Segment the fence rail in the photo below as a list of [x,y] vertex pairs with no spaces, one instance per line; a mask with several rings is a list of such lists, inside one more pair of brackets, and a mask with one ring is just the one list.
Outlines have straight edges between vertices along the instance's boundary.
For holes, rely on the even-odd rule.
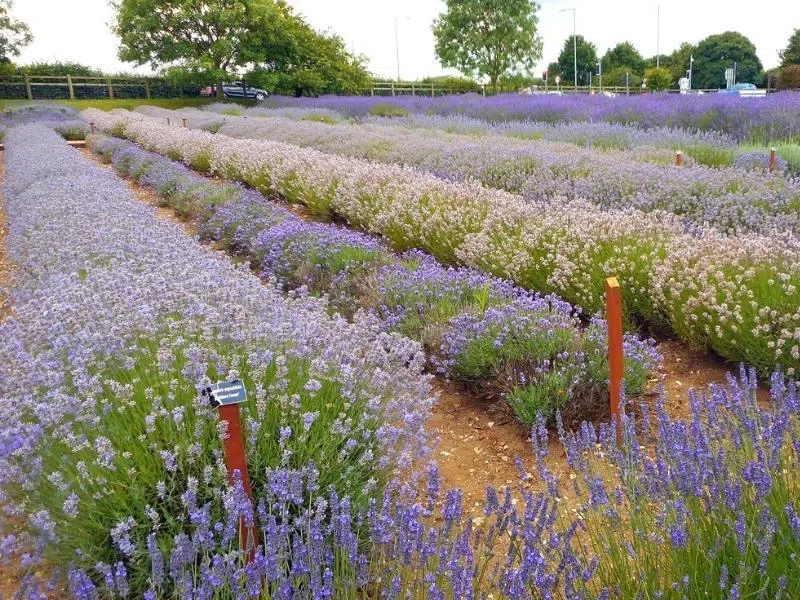
[[[62,76],[48,75],[29,75],[0,77],[0,98],[36,100],[41,99],[100,99],[129,98],[136,99],[171,98],[189,96],[199,96],[200,90],[207,84],[194,82],[177,84],[160,77],[134,76],[130,77],[67,75]],[[456,94],[475,93],[487,96],[493,93],[484,85],[454,87],[433,82],[374,80],[369,87],[359,90],[360,95],[379,96],[424,96],[433,97]],[[653,90],[636,87],[602,86],[576,86],[562,85],[557,87],[551,86],[539,86],[526,90],[532,94],[596,94],[609,93],[617,95],[630,95],[649,94]],[[779,90],[767,89],[751,95],[765,95]],[[691,90],[695,92],[718,93],[718,89],[708,90]],[[680,93],[679,89],[662,90],[671,93]]]

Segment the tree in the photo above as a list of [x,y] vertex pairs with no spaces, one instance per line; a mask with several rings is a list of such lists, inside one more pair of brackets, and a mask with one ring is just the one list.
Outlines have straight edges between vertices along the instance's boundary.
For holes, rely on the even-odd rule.
[[530,74],[536,62],[541,58],[543,44],[537,30],[539,4],[530,0],[446,0],[446,10],[434,21],[433,32],[436,40],[435,51],[443,66],[456,68],[470,76],[489,77],[492,89],[496,91],[498,82],[502,76],[513,74]]
[[117,12],[114,30],[121,40],[119,55],[121,60],[134,62],[140,65],[149,62],[154,67],[179,65],[189,69],[207,72],[218,82],[216,95],[222,96],[222,81],[230,74],[249,63],[263,64],[278,60],[294,49],[294,40],[288,34],[294,24],[291,9],[280,0],[120,0],[114,4]]
[[13,0],[0,0],[0,57],[7,60],[13,56],[19,56],[21,49],[32,41],[33,37],[27,25],[23,22],[11,16],[10,13],[13,7]]
[[790,65],[781,69],[777,82],[778,89],[800,89],[800,64],[796,65]]
[[671,73],[669,69],[663,67],[647,69],[644,74],[644,78],[648,89],[658,91],[669,89],[673,85],[673,81]]
[[645,60],[632,43],[626,41],[618,44],[615,47],[608,50],[601,60],[604,74],[613,70],[619,70],[623,72],[628,72],[641,75],[645,67]]
[[[590,80],[589,73],[597,71],[598,61],[596,47],[591,43],[585,40],[582,35],[578,35],[576,39],[577,45],[577,75],[578,85],[588,85]],[[562,83],[571,84],[574,80],[574,66],[575,62],[574,55],[574,46],[573,42],[574,36],[569,36],[565,42],[558,59],[559,68],[562,75]]]
[[800,65],[800,28],[794,30],[794,32],[789,39],[787,47],[779,52],[779,56],[781,59],[781,66],[786,67],[790,65]]
[[763,67],[756,53],[756,48],[749,39],[737,32],[727,32],[710,36],[700,42],[697,47],[693,73],[693,87],[702,89],[719,88],[725,86],[725,69],[732,68],[736,63],[737,81],[746,82],[755,82],[761,80]]
[[690,67],[690,63],[691,57],[697,52],[697,47],[693,44],[684,42],[660,63],[670,70],[673,81],[677,82],[680,78],[685,77]]
[[619,67],[606,71],[604,66],[603,75],[603,85],[610,87],[629,87],[633,89],[640,87],[642,80],[642,76],[625,67]]

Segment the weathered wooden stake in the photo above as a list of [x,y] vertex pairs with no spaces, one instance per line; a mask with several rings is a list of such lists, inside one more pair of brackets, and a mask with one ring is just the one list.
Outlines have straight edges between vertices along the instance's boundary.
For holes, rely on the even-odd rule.
[[675,162],[676,166],[681,167],[684,165],[684,155],[682,151],[677,151],[676,154]]
[[171,124],[170,117],[166,117],[167,126]]
[[186,118],[182,118],[182,125],[185,129],[187,126],[187,120]]
[[111,78],[109,77],[107,80],[108,94],[110,99],[114,100],[114,92]]
[[27,99],[29,100],[33,100],[32,90],[31,85],[30,78],[28,74],[25,74],[24,77]]
[[622,428],[620,406],[624,368],[621,288],[616,277],[610,277],[605,280],[606,311],[608,330],[609,358],[609,384],[611,417],[615,424],[618,442],[622,442]]
[[73,84],[72,79],[70,74],[66,74],[68,88],[69,96],[70,100],[75,100],[75,97]]
[[90,127],[92,135],[93,134],[95,134],[95,124],[94,122],[90,122]]
[[769,160],[769,172],[774,172],[775,169],[777,165],[776,164],[777,158],[776,154],[776,150],[773,148],[770,149]]
[[[235,483],[235,472],[238,471],[244,491],[252,502],[253,498],[247,463],[240,416],[239,404],[232,404],[219,406],[219,420],[226,423],[227,435],[224,441],[224,449],[230,485]],[[239,525],[240,548],[244,551],[248,563],[254,559],[259,536],[255,523],[249,527],[242,518]]]

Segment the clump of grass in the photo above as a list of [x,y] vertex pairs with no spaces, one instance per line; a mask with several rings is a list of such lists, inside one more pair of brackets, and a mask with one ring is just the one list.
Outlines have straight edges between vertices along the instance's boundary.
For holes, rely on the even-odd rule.
[[409,112],[403,107],[386,102],[380,102],[370,107],[369,114],[373,116],[384,117],[405,117],[409,115]]

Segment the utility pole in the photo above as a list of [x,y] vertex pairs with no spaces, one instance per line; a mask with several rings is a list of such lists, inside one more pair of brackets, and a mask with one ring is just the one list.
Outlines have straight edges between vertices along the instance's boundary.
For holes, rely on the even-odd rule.
[[577,91],[578,80],[577,75],[577,41],[576,18],[576,8],[568,8],[558,11],[563,12],[573,11],[573,42],[574,64],[574,83],[575,91]]
[[660,5],[657,5],[657,51],[656,55],[657,63],[657,68],[660,68]]
[[394,21],[395,31],[396,52],[397,70],[397,81],[400,82],[400,71],[399,50],[399,46],[398,23],[398,17],[395,17]]

